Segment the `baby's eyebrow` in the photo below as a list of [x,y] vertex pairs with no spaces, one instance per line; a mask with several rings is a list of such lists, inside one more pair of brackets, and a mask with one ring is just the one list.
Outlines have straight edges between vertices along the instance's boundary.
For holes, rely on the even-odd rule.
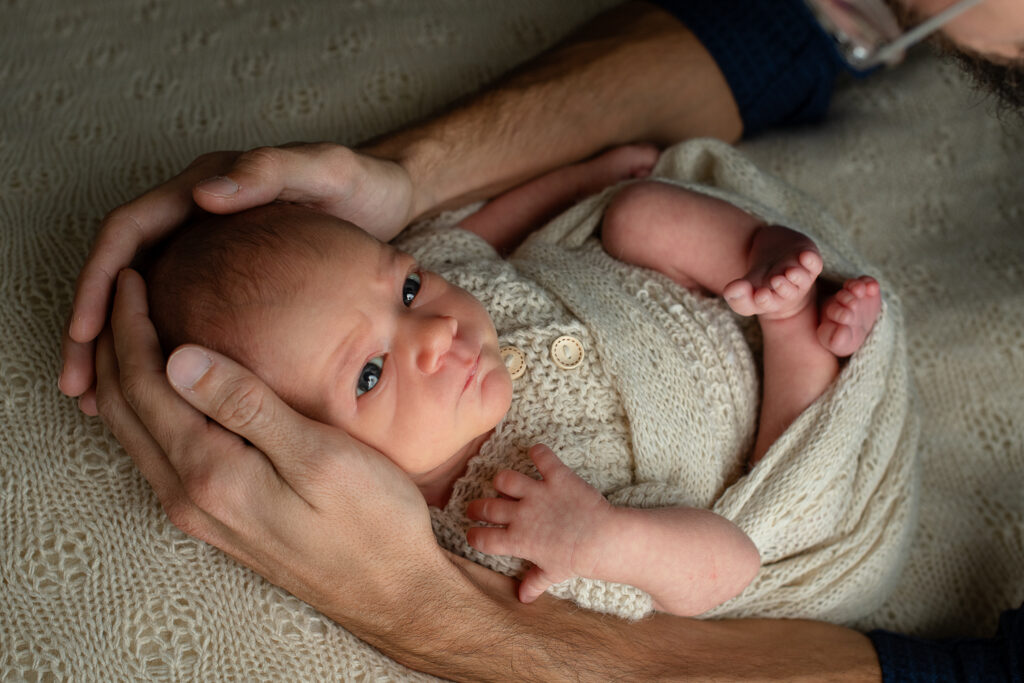
[[404,280],[409,263],[415,264],[416,260],[413,256],[388,244],[386,250],[390,258],[389,270],[393,272],[400,288]]
[[[400,298],[402,285],[406,272],[405,260],[415,260],[409,255],[388,244],[382,244],[375,269],[377,283],[382,284],[385,291],[392,292],[396,300]],[[354,388],[365,359],[354,350],[359,345],[360,327],[354,327],[349,330],[333,352],[328,367],[335,368],[335,375],[340,381],[347,382],[351,379]]]
[[339,381],[348,381],[348,377],[356,378],[358,372],[362,369],[353,369],[359,361],[353,359],[358,357],[351,351],[355,343],[354,337],[357,333],[357,329],[353,328],[348,331],[344,338],[340,341],[331,357],[331,361],[328,367],[333,367],[335,370],[335,376],[339,378]]

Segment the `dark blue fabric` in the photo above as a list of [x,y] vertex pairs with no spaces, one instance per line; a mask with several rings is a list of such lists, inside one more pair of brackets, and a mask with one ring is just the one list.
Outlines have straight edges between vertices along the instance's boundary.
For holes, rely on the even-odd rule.
[[931,641],[879,630],[868,633],[878,655],[882,670],[883,682],[927,683],[952,681],[985,683],[1006,681],[1024,682],[1024,605],[1001,615],[997,632],[994,638]]
[[844,65],[832,41],[819,26],[802,0],[654,0],[655,4],[670,12],[692,31],[714,58],[723,73],[737,103],[744,125],[744,135],[748,137],[771,126],[812,122],[822,119],[826,113],[836,77]]

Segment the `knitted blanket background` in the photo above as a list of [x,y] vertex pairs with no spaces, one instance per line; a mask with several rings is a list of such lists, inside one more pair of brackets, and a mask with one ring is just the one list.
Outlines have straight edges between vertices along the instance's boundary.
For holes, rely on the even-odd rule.
[[[0,5],[0,465],[0,670],[4,678],[319,680],[429,679],[404,669],[213,548],[186,537],[170,525],[145,481],[98,420],[85,417],[56,390],[59,337],[80,265],[103,213],[176,172],[203,151],[312,139],[354,143],[425,115],[533,55],[611,2],[513,2],[361,0],[324,2],[113,0],[9,0]],[[867,260],[879,266],[903,304],[909,359],[922,416],[920,524],[898,585],[885,603],[857,625],[890,627],[930,635],[991,633],[999,611],[1024,601],[1024,266],[1024,125],[994,117],[953,68],[921,55],[896,70],[840,86],[827,124],[765,135],[740,147],[760,165],[823,203]]]

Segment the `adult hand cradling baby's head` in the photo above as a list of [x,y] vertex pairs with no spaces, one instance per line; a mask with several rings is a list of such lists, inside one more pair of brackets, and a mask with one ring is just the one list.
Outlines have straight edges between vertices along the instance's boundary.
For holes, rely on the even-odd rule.
[[[385,572],[399,575],[433,566],[454,579],[455,569],[435,544],[424,499],[406,475],[383,456],[335,428],[312,421],[292,410],[251,372],[224,356],[197,346],[183,346],[172,355],[166,370],[154,329],[147,316],[145,286],[139,274],[129,270],[119,274],[110,325],[99,339],[97,355],[97,392],[99,413],[147,478],[176,527],[218,547],[293,594],[324,609],[355,632],[367,636],[382,608],[401,602],[401,586],[377,586],[372,579]],[[324,586],[338,586],[338,591],[325,596]],[[346,615],[362,614],[355,623]]]

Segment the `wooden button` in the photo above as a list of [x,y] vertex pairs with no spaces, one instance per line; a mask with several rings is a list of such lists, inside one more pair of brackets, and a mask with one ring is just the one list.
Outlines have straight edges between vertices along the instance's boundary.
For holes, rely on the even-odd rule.
[[562,369],[572,369],[578,367],[582,362],[585,354],[583,345],[579,340],[571,336],[565,335],[555,339],[551,346],[551,356],[553,361]]
[[507,346],[500,349],[500,355],[513,380],[517,379],[525,373],[526,359],[525,354],[520,350],[513,346]]

